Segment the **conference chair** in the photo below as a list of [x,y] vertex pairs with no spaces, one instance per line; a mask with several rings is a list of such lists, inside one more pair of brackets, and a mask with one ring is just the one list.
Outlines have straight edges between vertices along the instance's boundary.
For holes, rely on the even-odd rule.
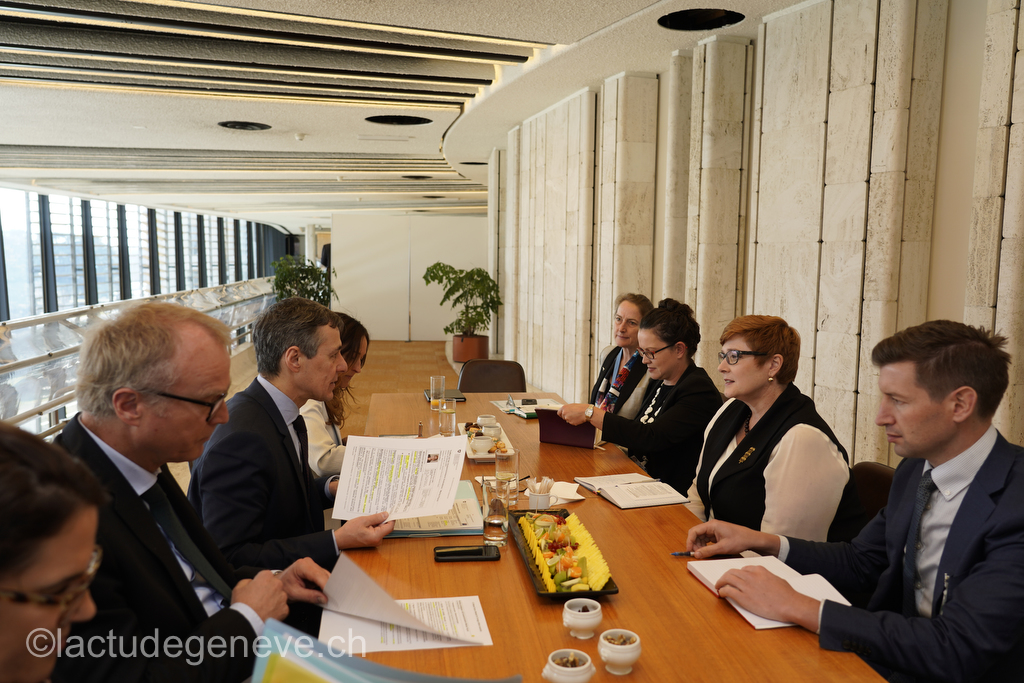
[[877,462],[869,461],[863,461],[855,464],[852,468],[852,473],[860,501],[870,521],[887,502],[895,469]]
[[480,359],[467,361],[463,366],[459,377],[458,388],[462,393],[499,392],[525,392],[527,388],[524,370],[517,362],[505,360],[485,360]]

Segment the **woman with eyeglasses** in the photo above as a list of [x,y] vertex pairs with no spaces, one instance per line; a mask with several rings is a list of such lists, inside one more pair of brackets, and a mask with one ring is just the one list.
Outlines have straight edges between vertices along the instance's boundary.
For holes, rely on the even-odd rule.
[[59,449],[19,429],[0,423],[0,590],[0,683],[36,683],[47,679],[56,663],[57,652],[72,631],[72,623],[90,620],[97,612],[88,590],[99,566],[102,551],[95,545],[99,508],[106,503],[106,494],[89,469]]
[[751,315],[734,319],[722,332],[719,370],[724,380],[726,401],[708,426],[696,475],[688,492],[688,508],[702,520],[719,519],[772,533],[810,540],[851,540],[866,521],[855,490],[846,453],[827,423],[817,413],[813,400],[801,393],[793,383],[797,373],[800,348],[800,335],[780,317]]
[[350,384],[355,374],[360,373],[365,363],[370,340],[367,329],[357,320],[345,313],[337,313],[341,323],[342,354],[347,366],[346,372],[338,373],[332,399],[326,402],[310,400],[299,410],[307,426],[310,466],[317,476],[338,475],[342,466],[346,446],[340,430],[344,426],[348,405],[352,398]]
[[616,298],[613,322],[613,344],[602,350],[600,356],[600,368],[590,396],[590,403],[608,412],[612,412],[627,418],[634,418],[638,413],[650,379],[639,351],[638,333],[641,320],[655,307],[647,297],[641,294],[625,293]]
[[588,404],[568,404],[559,409],[559,414],[572,425],[588,421],[603,432],[603,438],[628,450],[630,456],[653,477],[667,483],[682,493],[692,480],[700,451],[704,429],[721,403],[719,392],[705,371],[694,364],[692,359],[700,339],[700,329],[689,306],[672,299],[665,299],[641,320],[638,333],[639,350],[651,379],[638,414],[633,420]]

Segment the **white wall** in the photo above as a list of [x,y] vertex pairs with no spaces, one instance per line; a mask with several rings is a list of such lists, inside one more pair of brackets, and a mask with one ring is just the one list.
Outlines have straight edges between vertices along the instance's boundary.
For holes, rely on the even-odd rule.
[[445,340],[444,326],[454,320],[455,314],[449,306],[438,306],[444,291],[439,285],[425,285],[422,276],[427,267],[439,260],[458,268],[487,267],[488,234],[486,216],[421,216],[417,215],[377,216],[334,214],[332,218],[332,264],[337,274],[332,282],[340,301],[334,308],[350,313],[364,324],[374,339],[389,340]]

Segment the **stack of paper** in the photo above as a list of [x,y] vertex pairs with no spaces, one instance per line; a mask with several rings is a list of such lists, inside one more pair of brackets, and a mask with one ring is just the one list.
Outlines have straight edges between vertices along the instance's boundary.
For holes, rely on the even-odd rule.
[[[715,585],[728,570],[751,566],[762,566],[786,581],[798,592],[819,600],[826,599],[846,605],[851,604],[821,575],[803,575],[790,567],[774,556],[758,556],[712,560],[694,560],[687,563],[687,569],[717,596]],[[795,624],[765,618],[757,615],[741,607],[731,598],[727,598],[736,610],[756,629],[769,629],[790,626]]]

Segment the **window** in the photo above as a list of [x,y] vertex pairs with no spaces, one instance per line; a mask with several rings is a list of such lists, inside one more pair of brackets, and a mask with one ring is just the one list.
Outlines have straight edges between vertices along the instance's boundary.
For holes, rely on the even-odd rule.
[[82,231],[82,202],[79,198],[56,195],[50,195],[49,200],[51,229],[53,240],[54,268],[56,286],[57,310],[64,310],[87,305],[85,284],[84,245]]
[[6,284],[10,318],[14,319],[38,315],[44,312],[42,293],[42,265],[40,245],[39,198],[37,194],[16,190],[0,188],[0,228],[3,234],[4,256],[7,280]]
[[131,280],[131,292],[133,299],[152,296],[149,228],[148,221],[149,213],[147,208],[135,205],[125,205],[129,269]]
[[225,237],[224,241],[225,257],[226,280],[228,283],[238,281],[235,271],[236,261],[235,241],[237,221],[230,219],[224,219],[224,229]]
[[182,252],[183,278],[183,287],[176,287],[169,291],[174,291],[178,289],[194,289],[199,287],[199,255],[198,232],[198,215],[189,213],[180,213],[181,222],[183,253]]
[[117,217],[117,204],[93,200],[89,202],[92,224],[96,273],[97,303],[109,303],[121,300],[120,280],[119,239]]
[[207,286],[215,286],[220,284],[219,271],[219,245],[218,220],[215,216],[205,215],[203,219],[205,237],[206,269],[206,280]]
[[174,219],[173,212],[163,209],[158,209],[154,211],[156,216],[155,231],[157,241],[159,293],[170,293],[178,290],[176,272],[176,253],[174,229]]

